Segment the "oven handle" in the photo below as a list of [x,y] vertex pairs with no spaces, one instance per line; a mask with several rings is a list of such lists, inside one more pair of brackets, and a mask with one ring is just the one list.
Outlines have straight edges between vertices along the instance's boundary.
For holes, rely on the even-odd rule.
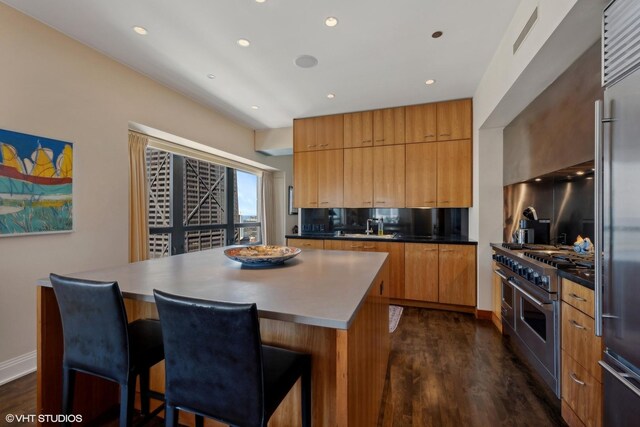
[[499,269],[495,269],[494,272],[500,277],[504,280],[508,281],[508,277]]
[[517,284],[510,279],[509,278],[508,283],[511,285],[525,296],[530,300],[540,307],[546,309],[548,305],[549,306],[553,303],[544,303],[539,300],[523,289]]

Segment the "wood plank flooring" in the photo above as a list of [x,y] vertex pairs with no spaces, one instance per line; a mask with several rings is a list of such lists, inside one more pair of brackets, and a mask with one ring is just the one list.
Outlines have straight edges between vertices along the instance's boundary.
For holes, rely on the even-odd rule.
[[[391,355],[378,427],[431,426],[437,427],[458,426],[532,426],[539,427],[564,425],[560,417],[559,401],[539,383],[529,367],[521,362],[514,353],[507,339],[502,338],[489,321],[476,321],[472,315],[425,309],[405,308],[397,330],[391,335]],[[35,414],[36,377],[34,373],[0,387],[0,425],[5,425],[5,414]],[[101,425],[117,426],[117,413]],[[163,426],[163,420],[156,419],[146,425],[153,427]]]

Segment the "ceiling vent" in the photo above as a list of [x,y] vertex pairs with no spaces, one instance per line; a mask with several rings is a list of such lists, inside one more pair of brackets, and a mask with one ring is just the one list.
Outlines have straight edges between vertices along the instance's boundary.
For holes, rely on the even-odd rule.
[[530,17],[521,31],[518,37],[513,45],[513,54],[515,54],[533,27],[538,18],[538,8],[536,7]]

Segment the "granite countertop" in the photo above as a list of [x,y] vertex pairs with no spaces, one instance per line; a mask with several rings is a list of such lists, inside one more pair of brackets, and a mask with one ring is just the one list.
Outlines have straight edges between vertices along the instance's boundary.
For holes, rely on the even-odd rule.
[[[63,274],[71,277],[102,281],[117,280],[124,297],[153,302],[153,288],[179,295],[203,299],[238,303],[255,302],[261,317],[335,329],[348,329],[374,282],[376,276],[388,257],[387,253],[340,251],[306,250],[282,265],[270,268],[248,268],[227,258],[223,252],[225,247],[155,259],[99,270],[69,274]],[[48,278],[37,281],[40,286],[51,286]]]
[[470,240],[466,237],[454,236],[423,236],[399,234],[392,238],[364,237],[360,238],[354,237],[336,236],[335,233],[307,233],[298,235],[294,234],[286,234],[285,237],[289,239],[293,238],[304,239],[329,240],[342,240],[365,241],[378,241],[393,242],[416,243],[450,244],[478,245],[476,241]]
[[562,269],[558,270],[558,275],[561,277],[593,290],[595,289],[595,280],[594,271],[589,269],[579,269],[575,268],[573,269]]

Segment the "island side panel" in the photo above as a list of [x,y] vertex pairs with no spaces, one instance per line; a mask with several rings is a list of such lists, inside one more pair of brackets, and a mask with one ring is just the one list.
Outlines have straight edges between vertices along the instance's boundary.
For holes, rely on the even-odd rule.
[[363,425],[377,425],[378,418],[386,375],[389,352],[389,301],[384,288],[389,285],[390,275],[388,258],[377,276],[364,304],[348,330],[337,330],[336,334],[337,366],[336,371],[337,391],[336,398],[337,426],[341,427]]
[[[36,410],[38,414],[48,414],[55,415],[61,413],[62,391],[62,376],[63,334],[59,310],[53,289],[40,286],[37,289],[37,387]],[[84,425],[118,405],[118,384],[89,375],[78,373],[76,381],[75,394],[72,413],[83,416],[83,421],[80,425]],[[38,425],[55,425],[51,423],[38,423]]]

